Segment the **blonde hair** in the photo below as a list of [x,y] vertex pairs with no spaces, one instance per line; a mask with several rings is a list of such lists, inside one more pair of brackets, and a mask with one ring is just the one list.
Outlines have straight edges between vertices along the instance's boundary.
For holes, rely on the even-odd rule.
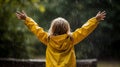
[[54,19],[51,24],[49,31],[49,35],[51,36],[52,35],[56,36],[57,35],[68,34],[72,33],[70,31],[70,26],[67,20],[63,19],[65,18],[57,17],[59,18]]

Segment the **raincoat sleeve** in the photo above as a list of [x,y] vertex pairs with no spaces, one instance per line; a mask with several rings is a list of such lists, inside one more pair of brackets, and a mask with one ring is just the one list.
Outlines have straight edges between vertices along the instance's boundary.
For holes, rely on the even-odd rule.
[[75,30],[72,34],[73,40],[74,40],[73,43],[74,45],[78,43],[84,39],[86,37],[97,27],[98,23],[97,19],[94,17],[90,19],[82,26],[82,27]]
[[25,24],[30,30],[31,31],[37,36],[40,41],[46,45],[47,45],[47,43],[48,33],[43,30],[43,28],[39,27],[37,23],[31,18],[30,17],[26,17]]

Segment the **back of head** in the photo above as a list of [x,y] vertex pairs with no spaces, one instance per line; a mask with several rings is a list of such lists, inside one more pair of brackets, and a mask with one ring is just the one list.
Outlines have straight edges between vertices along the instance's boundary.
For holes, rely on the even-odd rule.
[[49,30],[50,35],[55,35],[56,37],[56,35],[69,34],[70,32],[70,26],[67,20],[66,20],[63,18],[59,17],[57,18],[52,21],[51,26]]

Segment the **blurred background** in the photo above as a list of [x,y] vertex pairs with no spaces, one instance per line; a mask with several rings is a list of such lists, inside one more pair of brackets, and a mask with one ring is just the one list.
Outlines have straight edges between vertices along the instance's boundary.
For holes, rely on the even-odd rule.
[[[39,42],[37,38],[34,34],[30,32],[28,28],[25,26],[24,21],[18,20],[15,15],[16,11],[20,11],[23,10],[32,18],[39,24],[39,26],[43,27],[45,31],[48,31],[50,24],[53,19],[58,17],[62,17],[69,21],[69,22],[71,26],[71,31],[73,31],[78,28],[82,26],[87,20],[93,17],[97,14],[98,11],[102,11],[105,10],[107,14],[105,20],[101,22],[95,30],[85,39],[77,45],[75,47],[76,55],[77,59],[85,59],[96,58],[101,61],[107,60],[108,61],[110,60],[115,61],[119,61],[120,59],[120,48],[119,44],[120,40],[120,12],[120,1],[118,0],[0,0],[0,46],[0,58],[11,58],[26,59],[30,59],[28,58],[34,59],[38,58],[41,59],[45,59],[45,54],[46,46],[45,46],[40,42]],[[100,64],[104,63],[105,62],[101,62]],[[119,64],[120,64],[120,63],[116,62]]]

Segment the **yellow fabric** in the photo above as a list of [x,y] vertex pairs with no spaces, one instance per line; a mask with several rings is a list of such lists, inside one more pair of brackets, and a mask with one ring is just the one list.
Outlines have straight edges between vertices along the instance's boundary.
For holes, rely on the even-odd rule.
[[36,22],[29,17],[27,17],[25,21],[25,23],[32,32],[37,36],[39,40],[47,46],[46,53],[46,67],[76,67],[76,58],[74,50],[74,45],[81,41],[82,40],[95,29],[98,23],[96,19],[95,17],[94,19],[94,17],[87,21],[87,23],[85,23],[82,27],[77,29],[72,33],[72,38],[74,39],[70,40],[72,39],[68,36],[70,35],[65,34],[56,36],[51,36],[49,39],[48,35],[49,34],[42,29],[44,28],[39,27]]

